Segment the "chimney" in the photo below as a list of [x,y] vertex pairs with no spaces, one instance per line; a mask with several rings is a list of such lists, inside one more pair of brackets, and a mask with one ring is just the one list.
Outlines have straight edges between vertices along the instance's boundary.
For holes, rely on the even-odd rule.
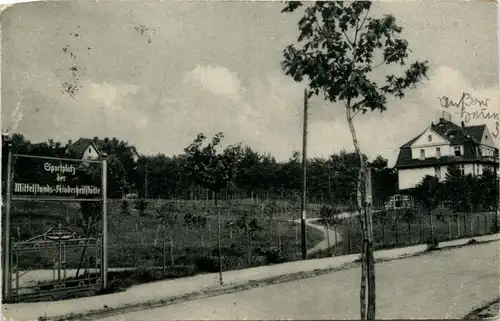
[[445,119],[442,117],[440,117],[439,122],[440,123],[442,124],[445,123]]
[[464,128],[465,128],[465,124],[464,121],[461,121],[461,127]]
[[73,143],[72,140],[68,140],[68,144],[70,147]]

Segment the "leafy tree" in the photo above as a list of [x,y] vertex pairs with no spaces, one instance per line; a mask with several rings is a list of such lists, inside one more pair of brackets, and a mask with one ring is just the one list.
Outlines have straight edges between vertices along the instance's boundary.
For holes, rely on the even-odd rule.
[[254,151],[249,147],[245,147],[242,154],[241,158],[238,164],[238,168],[237,172],[235,176],[235,182],[237,186],[243,189],[247,192],[259,191],[263,189],[262,183],[265,181],[264,172],[262,166],[262,156],[258,153]]
[[432,211],[436,209],[440,204],[442,200],[443,194],[443,187],[438,178],[434,177],[435,176],[426,175],[418,185],[414,189],[412,193],[415,199],[427,212],[430,223],[431,229],[431,239],[429,242],[435,243],[434,236],[434,228],[432,216]]
[[[282,64],[285,73],[298,82],[308,78],[309,96],[322,94],[325,99],[333,103],[340,101],[344,104],[344,110],[360,165],[357,182],[356,203],[363,225],[362,274],[360,300],[360,309],[361,319],[375,319],[375,279],[372,241],[368,238],[367,219],[362,215],[364,211],[363,197],[364,175],[367,165],[361,152],[353,120],[357,114],[369,111],[385,111],[388,96],[404,97],[404,91],[415,85],[426,75],[428,67],[427,62],[413,62],[404,72],[402,76],[387,74],[384,83],[379,83],[373,79],[372,73],[378,66],[396,64],[405,66],[409,53],[408,42],[400,36],[402,28],[396,24],[395,16],[389,15],[379,18],[370,17],[369,13],[372,3],[367,1],[353,2],[308,2],[303,15],[298,24],[299,34],[297,43],[286,47]],[[301,1],[287,2],[282,12],[291,13],[304,5]],[[366,286],[368,282],[368,300],[366,300]],[[381,62],[374,62],[380,56]]]
[[414,189],[412,193],[415,199],[427,212],[430,216],[432,211],[436,209],[440,204],[442,199],[443,193],[443,189],[439,179],[434,176],[426,175],[418,185]]
[[323,205],[320,209],[320,218],[331,226],[335,226],[336,225],[340,222],[339,215],[341,211],[335,207],[330,205]]
[[495,172],[489,170],[485,170],[481,176],[479,181],[480,187],[482,198],[483,210],[494,211],[497,205],[498,197],[498,183]]
[[214,199],[218,214],[217,216],[218,222],[218,245],[219,267],[219,279],[222,286],[222,276],[221,231],[220,209],[218,202],[221,190],[227,187],[233,178],[236,168],[241,156],[241,149],[239,145],[227,147],[221,151],[220,145],[224,134],[218,133],[213,137],[211,142],[204,146],[206,137],[200,133],[189,146],[185,148],[185,161],[184,168],[186,176],[190,178],[192,182],[210,190],[214,193],[215,197]]

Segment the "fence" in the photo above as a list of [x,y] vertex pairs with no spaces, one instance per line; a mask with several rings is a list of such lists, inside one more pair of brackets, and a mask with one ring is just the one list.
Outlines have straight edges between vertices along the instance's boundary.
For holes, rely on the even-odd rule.
[[[427,215],[422,213],[411,219],[407,219],[397,214],[381,217],[374,215],[373,222],[373,229],[374,245],[375,249],[384,249],[430,243],[434,240],[439,242],[468,237],[475,237],[490,234],[494,232],[495,218],[496,214],[492,212],[482,213],[451,215]],[[346,254],[359,253],[361,249],[361,241],[362,237],[360,223],[356,217],[352,217],[336,221],[334,224],[330,224],[329,228],[337,238],[337,242],[332,242],[333,246],[329,253],[333,255],[342,255]]]
[[[139,283],[167,278],[188,276],[200,272],[218,272],[218,210],[211,201],[174,201],[156,200],[140,201],[108,200],[108,279],[111,288],[116,280]],[[300,216],[300,203],[280,202],[255,202],[228,200],[220,202],[220,235],[223,270],[238,269],[301,259],[301,245],[300,226],[297,221]],[[426,215],[418,212],[412,219],[397,212],[383,215],[376,211],[373,224],[375,249],[399,247],[426,243],[435,237],[439,242],[459,238],[491,234],[495,221],[495,213],[478,213],[467,215]],[[326,226],[320,221],[308,225],[306,233],[309,257],[320,257],[359,253],[361,244],[361,229],[356,216],[345,215]],[[72,227],[80,234],[84,232],[81,228],[81,214],[78,204],[55,204],[35,205],[16,203],[13,210],[13,235],[16,240],[23,240],[45,231],[56,223]],[[47,269],[51,267],[52,256],[24,257],[18,269],[25,270]],[[81,265],[81,248],[67,257],[67,269],[76,269]],[[308,217],[319,217],[319,205],[308,204]],[[82,269],[95,265],[95,261],[87,262],[87,257],[93,253],[88,252]],[[96,228],[90,237],[96,237],[101,232]],[[94,222],[96,227],[100,226],[100,222]]]

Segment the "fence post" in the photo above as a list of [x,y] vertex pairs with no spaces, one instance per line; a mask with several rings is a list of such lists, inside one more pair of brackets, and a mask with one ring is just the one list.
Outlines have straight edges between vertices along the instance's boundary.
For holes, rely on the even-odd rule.
[[474,236],[473,233],[473,222],[472,217],[470,213],[468,213],[468,217],[469,225],[469,237],[473,237]]
[[173,255],[174,247],[173,240],[171,235],[169,236],[170,242],[170,253],[171,267],[173,273],[174,270],[174,253]]
[[457,224],[457,238],[460,238],[460,218],[457,214],[456,218]]
[[408,227],[408,244],[410,245],[412,244],[411,231],[411,221],[409,220],[407,221]]
[[399,238],[400,240],[399,229],[399,219],[400,218],[396,217],[395,226],[396,224],[396,245],[399,245],[400,241]]
[[476,221],[477,231],[477,235],[481,235],[480,226],[480,216],[478,215],[476,215]]
[[280,227],[280,223],[278,220],[277,224],[277,228],[278,240],[278,247],[280,254],[282,250],[281,243],[281,238]]
[[424,239],[423,230],[422,218],[419,218],[419,235],[420,239],[419,243],[424,243]]
[[327,242],[328,252],[329,256],[332,256],[331,251],[331,247],[329,233],[329,229],[327,220],[325,220],[325,224],[326,234]]
[[483,230],[484,235],[490,234],[487,232],[489,232],[488,229],[488,215],[489,214],[485,213],[484,218],[484,232]]
[[451,217],[448,216],[448,239],[451,240],[452,238],[452,232],[451,221]]
[[294,224],[295,234],[296,246],[300,245],[299,244],[298,228],[298,226],[295,222]]
[[334,234],[335,232],[334,237],[335,238],[334,241],[335,241],[334,248],[334,256],[338,255],[337,254],[337,249],[338,237],[337,228],[337,224],[335,224],[334,227]]
[[352,250],[351,233],[351,222],[349,222],[348,225],[348,250],[349,254],[350,254]]
[[163,241],[163,249],[162,247],[163,253],[163,275],[166,276],[166,243],[165,236],[164,234]]
[[382,231],[383,243],[383,247],[387,246],[386,245],[386,240],[385,225],[385,220],[381,220],[382,226]]

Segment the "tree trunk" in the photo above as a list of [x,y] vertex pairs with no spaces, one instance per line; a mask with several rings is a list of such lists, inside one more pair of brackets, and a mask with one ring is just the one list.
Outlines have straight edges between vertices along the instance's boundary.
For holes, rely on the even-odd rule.
[[[367,216],[368,214],[363,199],[363,190],[365,178],[366,164],[360,149],[351,113],[350,102],[348,102],[346,106],[346,114],[348,123],[351,133],[355,150],[359,157],[360,162],[360,166],[358,174],[356,195],[357,207],[362,230],[362,238],[361,261],[362,269],[360,292],[360,315],[362,320],[375,318],[374,304],[375,302],[375,277],[373,272],[374,264],[373,255],[369,254],[373,252],[372,245],[368,239]],[[368,276],[373,274],[373,276],[368,280]]]

